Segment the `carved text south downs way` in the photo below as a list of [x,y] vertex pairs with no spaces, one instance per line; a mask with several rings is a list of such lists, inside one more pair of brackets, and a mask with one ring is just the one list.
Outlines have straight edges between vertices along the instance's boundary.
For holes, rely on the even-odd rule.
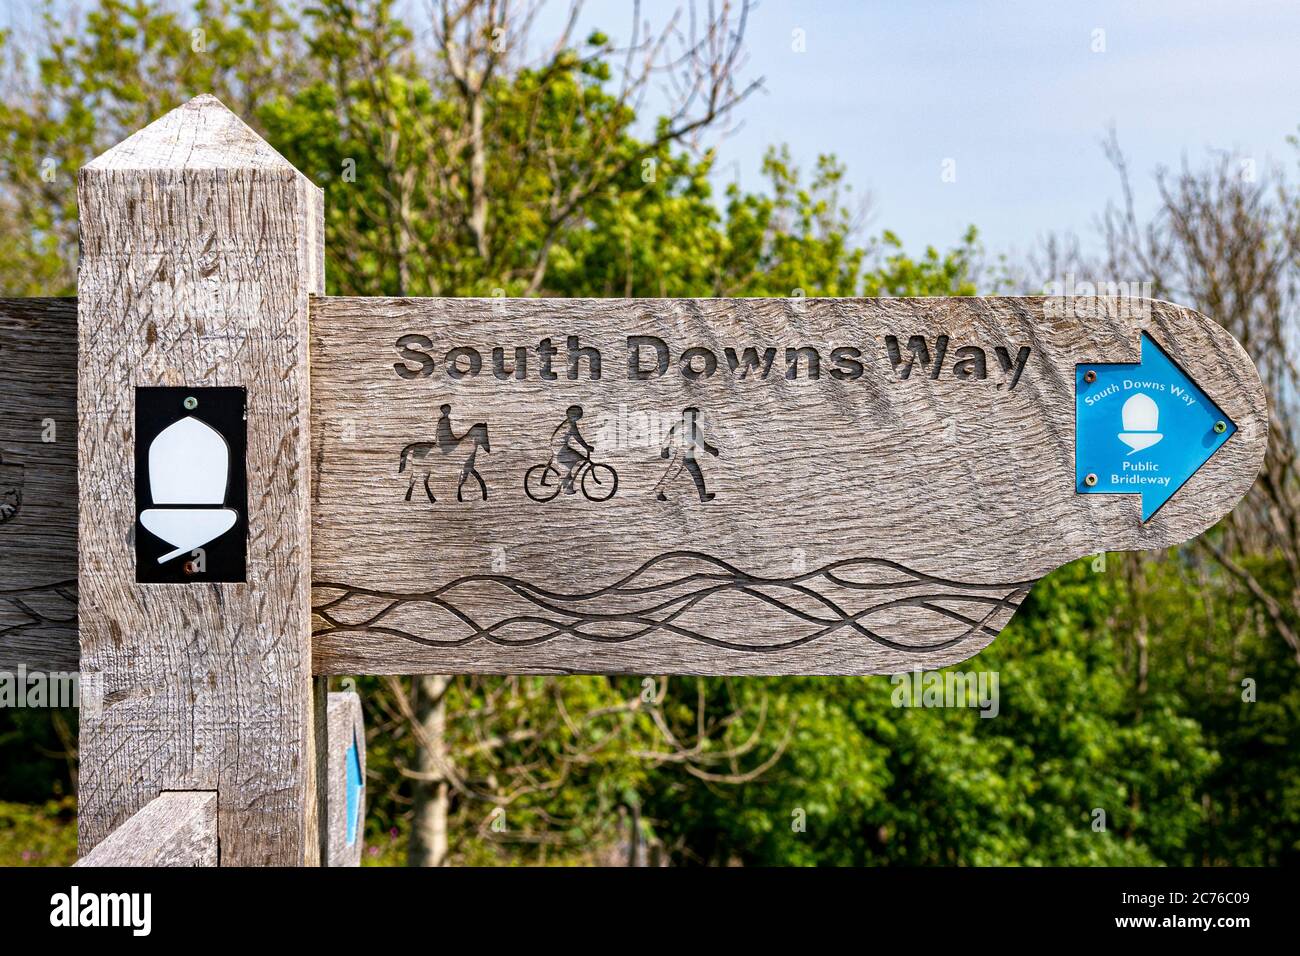
[[[628,380],[647,381],[667,375],[673,367],[687,381],[703,381],[717,376],[745,379],[821,380],[825,374],[835,381],[851,381],[862,377],[868,368],[863,349],[849,346],[755,346],[725,347],[719,351],[701,346],[690,346],[675,355],[667,342],[654,335],[629,335],[626,339],[625,363],[619,363]],[[485,360],[486,349],[456,345],[442,352],[426,334],[410,333],[399,336],[394,346],[401,360],[392,364],[397,375],[405,380],[431,377],[440,366],[453,381],[491,374],[496,380],[600,380],[606,372],[604,357],[599,347],[582,344],[577,335],[567,335],[559,346],[551,337],[541,339],[536,347],[492,347]],[[1020,346],[1013,356],[1011,347],[999,345],[992,347],[993,358],[979,345],[953,343],[942,333],[931,339],[914,334],[903,344],[897,335],[884,336],[884,352],[895,375],[900,379],[921,378],[977,381],[997,377],[999,387],[1015,388],[1030,361],[1031,347]]]

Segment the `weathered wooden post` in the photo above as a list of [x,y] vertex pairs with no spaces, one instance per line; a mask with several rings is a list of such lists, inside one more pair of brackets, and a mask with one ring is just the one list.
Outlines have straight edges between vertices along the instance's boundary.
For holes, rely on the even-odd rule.
[[[80,646],[82,672],[103,675],[104,698],[100,716],[81,719],[79,821],[83,855],[163,791],[216,791],[221,865],[315,864],[319,858],[310,631],[308,299],[323,292],[323,193],[212,96],[200,96],[138,132],[81,169],[79,186],[81,237],[78,320]],[[238,387],[246,390],[245,424],[224,426],[231,467],[224,497],[207,500],[212,472],[187,433],[172,436],[184,467],[204,466],[190,479],[147,461],[160,534],[189,550],[194,511],[230,513],[247,533],[227,536],[222,554],[194,547],[184,583],[150,583],[157,559],[137,555],[137,500],[144,478],[136,435],[140,422],[194,411],[192,419],[220,432]],[[143,392],[158,385],[183,391]]]

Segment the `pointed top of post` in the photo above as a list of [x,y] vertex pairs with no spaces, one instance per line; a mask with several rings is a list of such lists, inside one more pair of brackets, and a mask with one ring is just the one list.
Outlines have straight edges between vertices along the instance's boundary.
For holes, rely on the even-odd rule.
[[289,162],[213,95],[202,94],[167,113],[88,163],[83,170],[158,169],[295,169]]

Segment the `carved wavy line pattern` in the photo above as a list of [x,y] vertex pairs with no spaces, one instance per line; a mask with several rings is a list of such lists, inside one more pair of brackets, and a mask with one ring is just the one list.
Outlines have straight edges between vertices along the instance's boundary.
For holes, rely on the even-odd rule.
[[0,638],[20,634],[25,632],[50,628],[57,629],[77,625],[78,600],[77,581],[70,580],[47,585],[16,589],[0,589]]
[[[386,635],[430,648],[454,648],[480,641],[511,648],[531,647],[564,636],[599,644],[622,644],[666,633],[731,651],[769,653],[800,647],[842,633],[894,650],[931,654],[950,648],[977,634],[996,635],[1034,582],[974,584],[926,574],[892,561],[875,558],[848,559],[784,578],[750,574],[719,558],[693,551],[672,551],[657,556],[615,582],[594,590],[568,593],[550,590],[506,574],[465,575],[431,591],[405,592],[320,581],[313,585],[317,637],[352,634]],[[871,624],[871,618],[913,621],[906,634],[887,634]],[[719,605],[724,605],[727,637],[718,635]],[[893,575],[891,580],[854,580],[866,576]],[[734,631],[752,632],[753,638],[736,639]]]

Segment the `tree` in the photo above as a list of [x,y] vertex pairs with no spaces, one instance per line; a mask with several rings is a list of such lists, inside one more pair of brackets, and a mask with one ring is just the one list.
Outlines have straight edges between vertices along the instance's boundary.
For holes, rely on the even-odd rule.
[[194,94],[212,92],[242,116],[252,116],[264,90],[293,88],[303,82],[301,44],[290,5],[276,0],[195,0],[186,17],[169,5],[133,0],[100,0],[74,29],[68,29],[66,4],[42,0],[42,31],[35,37],[0,31],[0,233],[7,253],[0,262],[0,284],[10,295],[59,295],[76,293],[76,174],[80,166]]

